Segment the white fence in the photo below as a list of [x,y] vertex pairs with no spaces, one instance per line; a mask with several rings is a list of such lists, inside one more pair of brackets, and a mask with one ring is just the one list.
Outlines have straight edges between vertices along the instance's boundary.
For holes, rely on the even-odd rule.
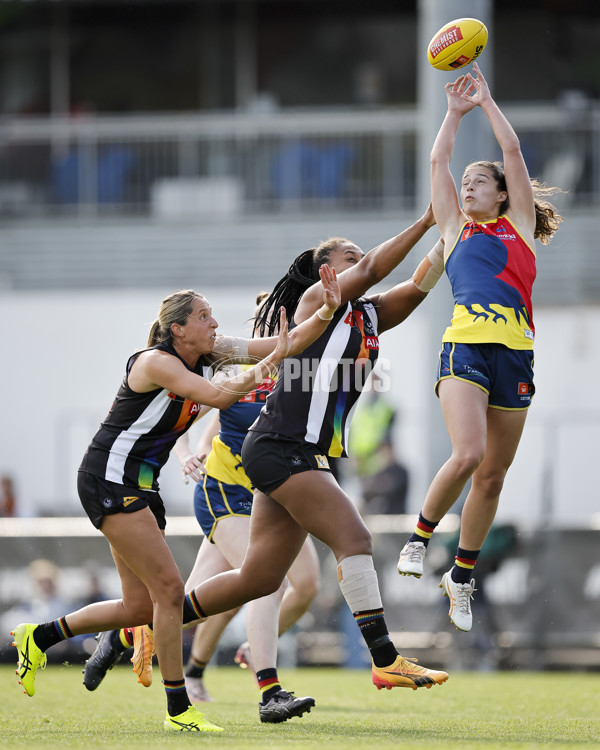
[[[244,214],[367,209],[413,208],[416,195],[416,165],[421,113],[413,107],[366,111],[292,111],[264,114],[217,114],[168,116],[90,117],[43,119],[19,119],[0,121],[0,216],[125,214],[138,213],[165,216],[197,215],[230,217]],[[588,110],[574,113],[554,104],[504,107],[519,134],[531,173],[566,188],[578,205],[597,205],[600,199],[600,107],[592,104]]]

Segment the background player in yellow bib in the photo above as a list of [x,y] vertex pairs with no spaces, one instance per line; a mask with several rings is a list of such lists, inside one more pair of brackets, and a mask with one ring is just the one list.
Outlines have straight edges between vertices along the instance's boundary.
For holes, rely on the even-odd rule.
[[[444,333],[436,388],[452,445],[452,454],[431,483],[415,530],[400,554],[398,572],[404,575],[422,576],[426,547],[436,526],[458,498],[470,477],[473,481],[462,512],[460,540],[453,568],[444,574],[440,586],[450,601],[450,618],[459,630],[469,631],[473,623],[470,604],[475,582],[472,573],[480,550],[494,519],[506,473],[515,456],[533,393],[533,346],[535,333],[531,304],[531,291],[535,276],[535,239],[546,245],[563,219],[544,197],[558,191],[531,180],[514,130],[493,99],[479,67],[474,63],[475,76],[469,73],[444,86],[449,106],[431,153],[431,179],[433,211],[445,245],[445,267],[451,283],[455,303],[452,321]],[[478,105],[489,120],[503,156],[503,163],[479,161],[467,165],[463,175],[459,196],[449,166],[461,118]]]

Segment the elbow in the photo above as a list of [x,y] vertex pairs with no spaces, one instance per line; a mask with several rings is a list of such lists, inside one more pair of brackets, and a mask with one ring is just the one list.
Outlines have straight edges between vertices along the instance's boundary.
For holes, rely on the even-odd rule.
[[214,403],[208,404],[207,405],[220,410],[224,410],[228,408],[234,404],[241,396],[241,395],[229,393],[225,391],[221,391],[214,399]]
[[521,149],[520,142],[516,134],[507,142],[502,145],[503,158],[506,159],[511,156],[521,156]]
[[448,168],[449,159],[436,152],[432,151],[430,157],[430,165],[432,172],[437,169],[444,167]]

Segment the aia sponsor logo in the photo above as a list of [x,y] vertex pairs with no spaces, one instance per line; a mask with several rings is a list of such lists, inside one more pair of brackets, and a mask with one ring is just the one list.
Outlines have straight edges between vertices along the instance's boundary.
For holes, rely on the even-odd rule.
[[355,310],[351,310],[347,315],[344,321],[345,324],[353,326],[355,325],[359,326],[363,321],[363,314],[359,311]]
[[200,410],[200,404],[193,402],[191,402],[189,408],[188,414],[189,416],[193,416],[198,414]]
[[366,348],[370,350],[379,350],[379,342],[378,337],[374,336],[366,336],[364,340]]

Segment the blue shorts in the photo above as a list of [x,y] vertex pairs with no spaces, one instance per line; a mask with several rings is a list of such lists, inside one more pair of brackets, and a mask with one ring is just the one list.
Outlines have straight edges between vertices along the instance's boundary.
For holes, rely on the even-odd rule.
[[451,378],[467,381],[474,384],[488,394],[490,407],[507,410],[522,410],[529,407],[535,391],[533,380],[533,350],[513,350],[501,344],[466,344],[445,342],[440,353],[439,364],[435,389],[437,394],[440,381]]
[[206,474],[203,481],[196,484],[194,495],[194,509],[197,520],[207,538],[211,542],[217,523],[220,519],[235,516],[250,517],[252,506],[253,494],[243,486],[223,483]]

